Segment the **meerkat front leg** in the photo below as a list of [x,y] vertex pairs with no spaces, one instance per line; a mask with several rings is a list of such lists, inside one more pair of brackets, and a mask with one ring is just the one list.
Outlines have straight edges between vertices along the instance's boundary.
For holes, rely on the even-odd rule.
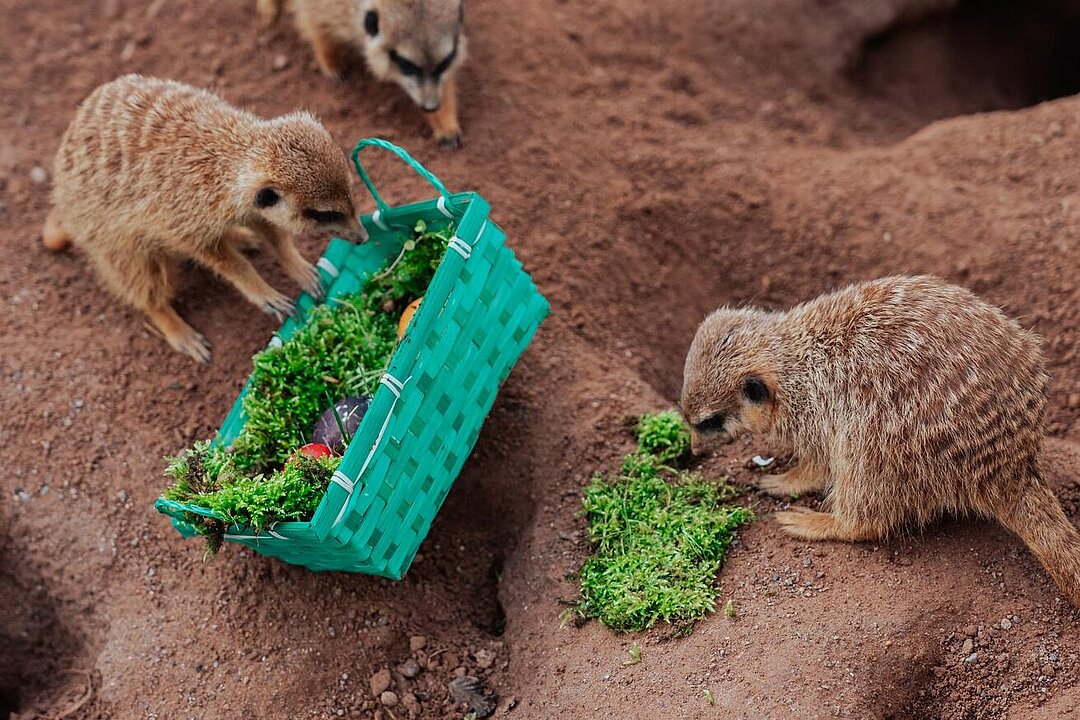
[[288,297],[274,289],[260,276],[252,265],[235,246],[235,236],[231,232],[229,237],[209,247],[204,246],[193,253],[194,258],[234,285],[245,298],[265,312],[281,319],[283,315],[291,315],[295,312],[293,303]]
[[314,54],[321,71],[330,78],[339,81],[344,78],[349,62],[351,52],[349,47],[336,39],[324,33],[314,33],[311,42]]
[[301,255],[296,247],[292,237],[285,232],[265,222],[257,221],[254,226],[256,230],[265,240],[278,257],[280,263],[288,276],[310,295],[317,300],[321,300],[324,295],[321,279],[316,268]]
[[775,518],[785,532],[796,537],[811,541],[836,540],[852,542],[875,539],[879,534],[870,529],[845,520],[834,513],[820,512],[801,507],[794,507],[787,511],[776,513]]
[[436,140],[441,146],[453,149],[462,147],[462,132],[458,121],[456,95],[456,81],[454,77],[450,77],[443,83],[442,95],[438,109],[425,115],[433,131]]
[[796,466],[783,473],[766,475],[760,478],[757,484],[762,491],[777,497],[786,497],[819,491],[824,489],[829,483],[827,472],[808,461],[800,461]]
[[279,16],[282,8],[283,0],[257,0],[257,11],[261,21],[265,27],[269,27],[275,23]]

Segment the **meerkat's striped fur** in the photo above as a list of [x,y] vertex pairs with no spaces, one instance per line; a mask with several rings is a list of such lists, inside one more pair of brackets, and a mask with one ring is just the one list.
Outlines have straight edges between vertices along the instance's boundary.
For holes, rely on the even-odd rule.
[[144,312],[174,348],[204,362],[210,359],[208,342],[177,314],[171,304],[174,268],[187,257],[218,273],[260,309],[278,315],[292,312],[292,302],[262,279],[239,249],[263,241],[276,253],[288,275],[311,294],[322,294],[317,271],[298,252],[289,234],[308,232],[333,233],[359,241],[366,238],[356,216],[347,161],[322,124],[305,112],[267,120],[233,107],[209,92],[172,81],[128,75],[98,87],[80,106],[62,140],[54,162],[53,208],[44,224],[43,241],[47,248],[60,251],[72,241],[87,255],[106,288]]
[[779,496],[825,490],[830,513],[796,508],[776,516],[786,531],[803,539],[860,541],[881,538],[906,526],[924,524],[946,512],[995,518],[1023,539],[1066,595],[1080,608],[1080,535],[1043,478],[1041,449],[1048,378],[1038,338],[968,291],[931,277],[893,277],[850,286],[780,313],[751,309],[720,309],[708,317],[699,328],[686,360],[681,404],[698,447],[746,431],[767,431],[773,440],[793,449],[798,465],[782,475],[765,477],[760,487]]
[[[288,0],[298,30],[312,45],[316,60],[325,75],[338,79],[343,75],[355,50],[361,50],[370,70],[378,79],[398,83],[423,111],[439,144],[455,148],[461,145],[461,129],[458,121],[455,76],[466,57],[466,40],[463,24],[463,0]],[[259,12],[265,24],[273,23],[280,14],[284,0],[258,0]]]

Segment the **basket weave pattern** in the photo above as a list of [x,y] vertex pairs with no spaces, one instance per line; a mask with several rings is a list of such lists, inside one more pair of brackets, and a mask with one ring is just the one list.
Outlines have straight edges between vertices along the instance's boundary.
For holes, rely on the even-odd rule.
[[[390,209],[377,194],[358,161],[357,167],[380,208],[362,221],[371,239],[359,247],[339,239],[332,240],[318,266],[329,300],[358,292],[368,277],[401,251],[405,230],[421,220],[434,227],[454,223],[454,238],[398,348],[324,498],[309,522],[282,522],[255,536],[248,528],[234,526],[227,529],[226,540],[246,545],[255,551],[315,570],[355,571],[399,578],[406,572],[452,484],[472,450],[499,388],[548,312],[548,304],[505,243],[505,234],[489,218],[490,205],[475,193],[448,194],[442,184],[399,149],[379,141],[363,141],[353,156],[366,144],[393,150],[431,181],[440,192],[438,199]],[[186,537],[195,533],[186,513],[213,516],[207,509],[159,499],[155,507],[173,517],[173,524]],[[220,442],[231,443],[243,427],[245,386],[220,430]],[[300,296],[297,319],[288,319],[270,342],[275,345],[291,337],[315,303],[309,295]]]

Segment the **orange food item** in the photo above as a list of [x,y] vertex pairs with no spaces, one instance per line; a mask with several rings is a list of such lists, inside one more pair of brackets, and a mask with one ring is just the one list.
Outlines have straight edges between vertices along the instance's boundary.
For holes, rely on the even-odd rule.
[[415,300],[407,306],[400,317],[398,327],[397,334],[399,339],[403,337],[409,324],[416,312],[423,298],[422,297]]

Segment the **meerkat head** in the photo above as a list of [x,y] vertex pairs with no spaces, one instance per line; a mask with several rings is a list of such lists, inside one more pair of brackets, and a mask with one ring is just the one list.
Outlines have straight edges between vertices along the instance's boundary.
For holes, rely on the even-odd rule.
[[247,166],[242,169],[240,187],[245,213],[258,216],[275,226],[294,234],[331,234],[358,243],[367,241],[367,235],[359,221],[355,207],[351,185],[351,175],[345,156],[324,127],[310,113],[295,113],[264,122],[249,152]]
[[364,53],[372,73],[381,79],[397,82],[424,111],[433,112],[439,109],[443,95],[443,86],[465,59],[466,41],[463,30],[463,0],[364,0],[363,8]]
[[702,452],[717,442],[729,441],[741,433],[766,430],[770,427],[777,397],[778,367],[768,339],[769,313],[760,310],[724,308],[712,313],[699,327],[685,361],[684,378],[680,406],[690,427],[694,452]]

